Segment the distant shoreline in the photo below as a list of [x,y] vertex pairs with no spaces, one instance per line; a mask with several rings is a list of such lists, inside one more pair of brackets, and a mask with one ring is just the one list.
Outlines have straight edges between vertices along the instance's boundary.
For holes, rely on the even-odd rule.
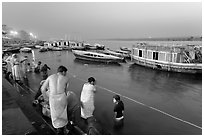
[[202,41],[202,37],[196,37],[190,36],[192,37],[182,37],[168,38],[118,38],[104,39],[94,39],[96,40],[100,40],[115,41]]

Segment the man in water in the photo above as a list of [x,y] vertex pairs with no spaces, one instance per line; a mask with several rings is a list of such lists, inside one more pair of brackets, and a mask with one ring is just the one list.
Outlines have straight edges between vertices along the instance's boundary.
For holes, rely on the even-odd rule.
[[53,127],[57,129],[57,133],[60,134],[64,134],[64,133],[66,130],[66,125],[68,124],[67,109],[67,90],[69,83],[68,77],[67,76],[66,78],[67,68],[63,66],[59,66],[57,74],[54,74],[48,77],[43,84],[41,88],[42,94],[46,93],[45,92],[48,87],[50,92],[49,96],[49,100],[51,116],[52,123]]
[[96,90],[95,85],[95,79],[93,77],[89,77],[91,78],[88,78],[88,82],[84,84],[82,90],[80,99],[81,103],[81,117],[85,119],[86,119],[93,116],[94,108],[95,110],[94,103],[94,98]]
[[124,117],[123,112],[124,114],[124,105],[122,101],[120,100],[120,96],[118,95],[114,95],[113,98],[113,103],[115,103],[114,109],[115,115],[115,123],[114,124],[115,128],[118,128],[123,126],[123,121]]

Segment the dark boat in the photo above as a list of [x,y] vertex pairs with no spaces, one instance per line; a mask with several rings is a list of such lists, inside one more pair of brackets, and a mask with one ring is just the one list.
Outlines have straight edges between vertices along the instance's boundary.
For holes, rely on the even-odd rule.
[[20,51],[20,47],[11,47],[7,48],[3,50],[1,50],[5,53],[11,52],[12,53],[19,53]]

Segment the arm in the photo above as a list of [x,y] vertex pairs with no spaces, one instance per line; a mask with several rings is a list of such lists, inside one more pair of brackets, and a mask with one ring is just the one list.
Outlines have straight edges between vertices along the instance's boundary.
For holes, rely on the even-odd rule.
[[46,96],[46,89],[48,88],[49,84],[49,77],[48,77],[43,84],[41,88],[41,91],[44,97]]
[[67,95],[69,84],[69,80],[66,76],[66,83],[65,88],[65,92]]

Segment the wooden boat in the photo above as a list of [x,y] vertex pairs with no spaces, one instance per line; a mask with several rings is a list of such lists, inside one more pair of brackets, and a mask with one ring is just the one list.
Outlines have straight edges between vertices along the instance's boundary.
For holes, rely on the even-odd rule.
[[108,48],[105,50],[105,51],[111,54],[116,56],[126,58],[124,59],[130,58],[130,53],[126,51],[116,50],[112,50]]
[[133,46],[132,54],[131,55],[132,61],[139,65],[145,66],[150,68],[162,70],[175,72],[190,73],[202,73],[202,48],[201,46],[189,45],[151,45],[144,43],[137,43],[139,44]]
[[88,50],[104,50],[105,48],[105,46],[104,45],[96,44],[92,45],[88,44],[84,44],[85,49]]
[[36,50],[37,49],[41,49],[43,47],[39,45],[35,45]]
[[59,47],[54,47],[53,46],[52,51],[62,51],[63,49]]
[[67,46],[60,46],[58,47],[63,49],[61,50],[71,50],[71,47]]
[[20,47],[10,47],[2,50],[3,52],[4,53],[9,53],[7,52],[15,53],[19,53],[20,51]]
[[31,53],[31,50],[33,49],[26,47],[24,47],[19,50],[22,52]]
[[127,51],[119,50],[117,50],[114,52],[122,54],[126,59],[130,59],[131,55],[130,57],[131,52]]
[[48,51],[48,48],[44,47],[41,47],[39,50],[39,52],[44,52]]
[[126,51],[131,52],[131,49],[126,47],[121,47],[119,48],[123,51]]
[[122,62],[123,60],[123,58],[111,55],[106,55],[108,54],[101,53],[90,51],[89,51],[73,50],[73,53],[77,59],[89,60],[90,61],[103,62],[107,63],[116,62]]

